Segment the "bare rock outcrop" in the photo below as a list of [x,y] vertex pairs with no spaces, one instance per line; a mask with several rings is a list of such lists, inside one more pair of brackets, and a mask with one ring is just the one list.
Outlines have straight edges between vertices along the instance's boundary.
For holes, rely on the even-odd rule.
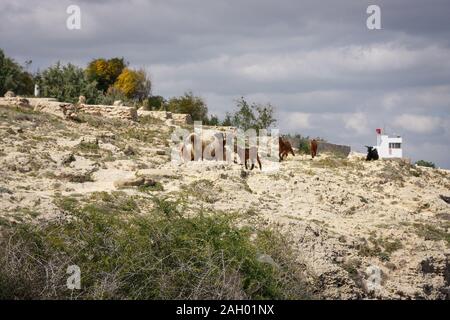
[[137,187],[142,186],[146,187],[150,186],[154,186],[156,185],[156,181],[152,179],[145,177],[135,177],[137,178],[121,179],[114,182],[114,186],[117,188]]
[[163,121],[172,120],[171,122],[176,125],[192,124],[193,122],[192,117],[188,114],[182,114],[174,113],[166,111],[160,111],[144,110],[143,108],[139,108],[137,112],[139,117],[149,116],[156,119]]
[[0,98],[0,105],[7,106],[12,106],[19,107],[30,108],[30,105],[29,100],[21,97],[19,97],[8,95],[8,91],[3,98]]
[[97,105],[80,104],[79,107],[79,111],[90,114],[112,118],[124,119],[126,120],[137,121],[138,113],[137,115],[136,109],[130,107],[122,106]]
[[172,113],[170,112],[164,111],[160,111],[144,110],[143,108],[139,108],[137,112],[139,117],[144,117],[148,116],[159,120],[164,121],[168,119],[172,119]]
[[79,141],[79,146],[81,143],[81,145],[85,144],[84,145],[88,144],[89,145],[98,145],[99,142],[97,137],[95,136],[82,136]]
[[62,166],[66,166],[75,161],[76,161],[76,159],[73,153],[71,152],[65,154],[61,157],[60,162]]
[[179,125],[186,124],[192,124],[193,122],[193,121],[192,117],[188,114],[181,114],[173,113],[172,116],[172,118],[175,124]]
[[38,99],[34,100],[33,97],[30,102],[34,109],[34,110],[51,114],[63,119],[75,119],[77,115],[77,109],[72,103],[54,101],[50,100]]
[[76,109],[74,105],[70,103],[63,102],[59,102],[53,98],[24,98],[6,93],[4,98],[0,98],[0,105],[21,107],[33,109],[34,111],[38,111],[52,114],[56,116],[65,119],[75,118],[76,114]]
[[192,118],[190,114],[180,113],[174,113],[166,111],[159,111],[145,110],[141,108],[137,111],[139,117],[143,117],[148,116],[162,121],[173,120],[170,122],[176,125],[191,124],[193,123]]
[[79,97],[78,104],[86,104],[86,97],[82,95],[82,96]]

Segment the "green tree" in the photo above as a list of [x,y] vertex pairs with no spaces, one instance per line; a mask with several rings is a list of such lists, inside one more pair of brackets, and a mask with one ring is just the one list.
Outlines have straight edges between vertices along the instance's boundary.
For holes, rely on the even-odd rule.
[[296,133],[298,134],[291,135],[291,134],[286,135],[287,139],[292,142],[293,147],[298,149],[299,153],[304,154],[309,154],[310,152],[310,142],[311,138],[308,136],[301,136],[303,135]]
[[270,103],[265,105],[263,104],[249,103],[242,97],[236,101],[236,105],[237,111],[233,115],[227,114],[227,122],[230,121],[232,125],[244,130],[253,129],[257,130],[264,129],[269,129],[272,125],[276,123],[276,119],[274,117],[274,107]]
[[252,106],[242,97],[240,99],[236,100],[236,104],[237,110],[232,117],[232,124],[237,127],[245,131],[252,128],[255,129],[256,123],[256,119],[253,110]]
[[114,88],[120,90],[127,98],[136,100],[141,101],[148,97],[151,91],[151,83],[145,71],[146,70],[133,70],[126,67],[119,76],[114,84]]
[[106,105],[113,105],[114,101],[120,100],[124,102],[127,101],[127,97],[125,96],[123,92],[113,87],[109,87],[109,88],[106,93],[99,96],[97,100],[98,105],[99,104]]
[[256,118],[256,122],[255,124],[257,129],[268,129],[277,122],[274,116],[274,107],[269,103],[265,105],[255,105],[256,113],[257,113]]
[[206,104],[202,98],[197,96],[194,96],[192,92],[187,92],[182,96],[178,97],[174,97],[169,100],[167,104],[167,110],[174,113],[181,113],[190,114],[194,121],[200,121],[207,122],[208,109]]
[[84,70],[72,64],[63,65],[59,62],[45,70],[38,76],[42,96],[57,98],[60,101],[65,101],[73,103],[77,102],[80,95],[84,95],[87,99],[87,103],[97,103],[98,98],[102,96],[102,91],[97,90],[95,81],[91,82],[86,79]]
[[95,59],[90,62],[86,69],[87,80],[91,82],[96,81],[97,90],[98,89],[105,93],[117,80],[119,76],[123,71],[126,67],[127,63],[125,62],[124,58],[114,58],[107,60],[103,58],[98,58],[100,59]]
[[8,90],[12,90],[14,92],[19,95],[32,95],[34,86],[34,81],[32,76],[29,72],[25,71],[23,67],[18,64],[12,59],[8,57],[4,54],[3,50],[0,49],[0,96],[3,96]]
[[224,126],[231,126],[233,125],[232,121],[232,117],[230,113],[228,111],[225,116],[224,120],[223,120],[221,125]]
[[159,96],[150,96],[146,99],[144,101],[143,105],[145,110],[160,110],[164,108],[166,103],[166,101],[164,98],[164,97],[157,95]]
[[207,116],[207,119],[206,124],[212,126],[216,126],[220,125],[220,123],[219,119],[216,115],[212,115],[208,118]]

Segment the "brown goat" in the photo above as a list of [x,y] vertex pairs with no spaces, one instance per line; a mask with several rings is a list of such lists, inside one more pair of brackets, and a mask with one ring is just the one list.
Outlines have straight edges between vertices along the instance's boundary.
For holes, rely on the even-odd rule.
[[[217,135],[214,139],[216,140],[205,139],[195,133],[191,133],[187,138],[184,143],[182,143],[180,150],[181,157],[187,161],[195,161],[195,151],[196,153],[195,147],[196,137],[199,144],[201,145],[198,150],[201,160],[204,160],[205,150],[208,150],[207,159],[224,160],[222,159],[217,159],[215,150],[214,143],[218,143],[222,140],[224,141],[223,135],[221,136]],[[224,156],[225,154],[225,145],[223,145]]]
[[295,156],[291,143],[287,140],[286,140],[281,137],[279,137],[279,155],[280,161],[284,160],[284,158],[288,156],[289,152],[290,153],[294,156]]
[[317,155],[318,144],[317,140],[314,139],[310,141],[310,146],[311,156],[313,160]]
[[236,145],[234,149],[236,154],[237,153],[238,154],[241,161],[242,162],[244,162],[246,170],[247,168],[248,170],[248,164],[247,164],[250,159],[251,163],[251,167],[250,170],[253,170],[255,166],[254,162],[255,158],[254,156],[256,153],[256,160],[258,163],[260,170],[262,170],[262,167],[260,159],[258,154],[258,150],[257,147],[245,148],[241,148]]
[[[262,170],[262,165],[259,156],[258,152],[258,148],[255,146],[248,148],[243,148],[237,145],[237,143],[233,141],[233,149],[234,153],[238,155],[241,161],[245,164],[245,168],[248,169],[248,163],[249,159],[251,162],[251,166],[250,170],[253,170],[255,165],[254,163],[255,161],[256,160],[259,166],[260,170]],[[236,159],[234,159],[234,163],[237,163]],[[226,142],[224,138],[224,147]],[[255,156],[256,154],[256,159],[255,158],[254,154]],[[225,155],[225,150],[224,153]]]

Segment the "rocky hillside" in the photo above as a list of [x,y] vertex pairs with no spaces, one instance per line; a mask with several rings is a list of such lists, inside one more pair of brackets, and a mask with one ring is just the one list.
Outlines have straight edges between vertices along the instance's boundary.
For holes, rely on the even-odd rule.
[[17,107],[2,106],[0,110],[0,225],[43,224],[55,220],[64,220],[65,214],[60,201],[69,198],[88,202],[91,196],[99,193],[114,194],[119,191],[133,198],[142,214],[155,204],[148,199],[183,199],[185,205],[183,214],[187,215],[197,210],[240,215],[239,226],[247,226],[256,223],[280,230],[295,254],[296,263],[304,270],[305,277],[317,296],[331,299],[342,298],[449,299],[450,295],[450,205],[441,199],[440,195],[450,196],[450,171],[417,167],[403,162],[391,161],[365,162],[361,155],[353,154],[344,159],[322,154],[314,160],[305,155],[290,156],[282,163],[279,171],[245,171],[240,165],[211,161],[176,165],[170,162],[170,134],[173,128],[162,121],[148,117],[141,117],[138,122],[100,117],[84,114],[73,120],[65,120],[51,115]]

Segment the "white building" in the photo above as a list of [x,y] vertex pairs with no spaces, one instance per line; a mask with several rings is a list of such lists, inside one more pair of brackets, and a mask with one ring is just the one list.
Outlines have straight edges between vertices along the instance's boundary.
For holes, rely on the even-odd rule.
[[402,137],[398,136],[389,136],[382,133],[381,129],[377,129],[377,144],[375,147],[377,150],[380,158],[403,158],[402,147]]

